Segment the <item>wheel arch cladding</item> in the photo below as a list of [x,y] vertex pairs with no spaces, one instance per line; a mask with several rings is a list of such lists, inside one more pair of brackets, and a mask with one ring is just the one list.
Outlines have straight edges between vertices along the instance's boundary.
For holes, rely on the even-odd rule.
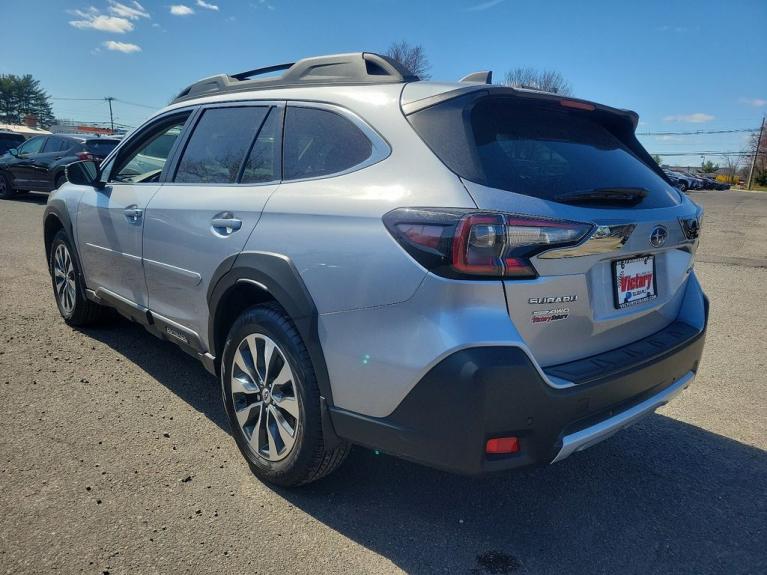
[[230,326],[239,314],[249,307],[271,301],[278,303],[286,312],[296,327],[311,358],[321,395],[332,405],[332,393],[326,364],[318,335],[318,312],[311,296],[293,262],[288,258],[279,254],[264,252],[243,252],[224,261],[215,272],[210,283],[207,296],[210,313],[208,336],[211,353],[220,359]]

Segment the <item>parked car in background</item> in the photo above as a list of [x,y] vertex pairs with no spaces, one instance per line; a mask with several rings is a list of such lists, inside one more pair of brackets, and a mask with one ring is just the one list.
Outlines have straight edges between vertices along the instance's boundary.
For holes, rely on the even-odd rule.
[[695,190],[704,189],[705,183],[703,179],[699,175],[688,172],[682,172],[682,174],[690,179],[691,183],[691,189],[697,189]]
[[32,190],[46,192],[53,191],[66,181],[65,168],[69,163],[85,160],[101,161],[119,144],[119,138],[55,134],[34,137],[9,150],[0,159],[0,198],[9,198],[18,193]]
[[6,154],[9,149],[16,148],[23,143],[27,139],[22,134],[6,131],[0,131],[0,156]]
[[671,170],[664,169],[664,171],[674,185],[682,191],[685,192],[690,189],[696,189],[696,185],[693,178],[683,173]]

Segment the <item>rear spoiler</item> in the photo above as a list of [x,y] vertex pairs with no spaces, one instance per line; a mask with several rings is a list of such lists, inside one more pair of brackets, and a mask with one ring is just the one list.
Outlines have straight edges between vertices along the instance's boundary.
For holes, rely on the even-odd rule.
[[532,89],[476,84],[466,86],[444,92],[425,98],[402,104],[403,114],[408,115],[452,99],[474,93],[478,97],[486,95],[506,95],[523,98],[536,99],[551,102],[558,102],[561,106],[577,109],[598,111],[625,118],[629,121],[635,130],[638,124],[639,116],[635,111],[615,108],[586,100],[564,96]]

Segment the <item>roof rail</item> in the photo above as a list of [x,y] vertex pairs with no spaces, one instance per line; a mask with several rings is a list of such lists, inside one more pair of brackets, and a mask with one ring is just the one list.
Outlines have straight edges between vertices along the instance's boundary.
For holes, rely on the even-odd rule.
[[[419,78],[397,61],[382,55],[366,52],[351,53],[307,58],[296,62],[265,67],[230,75],[222,74],[202,79],[182,90],[172,103],[215,94],[273,88],[320,85],[344,85],[416,82]],[[275,77],[259,78],[254,77],[284,70],[283,74]]]
[[481,71],[472,73],[464,77],[459,80],[460,83],[471,83],[492,84],[492,71]]

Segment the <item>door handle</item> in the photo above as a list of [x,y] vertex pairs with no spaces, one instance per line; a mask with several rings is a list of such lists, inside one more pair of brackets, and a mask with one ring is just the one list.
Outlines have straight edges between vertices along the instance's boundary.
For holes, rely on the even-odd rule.
[[142,219],[143,215],[143,210],[135,206],[129,206],[124,209],[124,215],[128,222],[134,224],[140,223]]
[[220,216],[214,217],[211,221],[211,226],[214,232],[220,235],[229,235],[240,229],[242,226],[242,221],[236,218],[230,213],[225,213]]

